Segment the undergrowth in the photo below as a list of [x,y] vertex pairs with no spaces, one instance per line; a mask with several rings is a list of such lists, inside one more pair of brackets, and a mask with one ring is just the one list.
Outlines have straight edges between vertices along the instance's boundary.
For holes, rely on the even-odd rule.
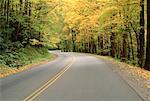
[[52,55],[50,53],[49,54],[47,50],[49,49],[42,47],[41,47],[27,46],[27,47],[19,49],[15,51],[8,52],[6,53],[0,54],[0,65],[2,66],[14,68],[19,68],[19,67],[34,63],[34,62],[49,58],[51,58]]

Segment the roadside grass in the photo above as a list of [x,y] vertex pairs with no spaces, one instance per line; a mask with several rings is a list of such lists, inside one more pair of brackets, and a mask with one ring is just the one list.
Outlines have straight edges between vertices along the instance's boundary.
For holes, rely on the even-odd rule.
[[33,67],[37,65],[46,63],[54,59],[55,57],[56,59],[56,56],[52,54],[50,54],[46,48],[37,48],[29,46],[28,47],[21,49],[17,52],[12,52],[7,54],[3,54],[3,57],[1,54],[0,61],[1,59],[0,68],[0,78],[2,78],[8,76],[12,74],[16,74],[15,73],[23,71]]

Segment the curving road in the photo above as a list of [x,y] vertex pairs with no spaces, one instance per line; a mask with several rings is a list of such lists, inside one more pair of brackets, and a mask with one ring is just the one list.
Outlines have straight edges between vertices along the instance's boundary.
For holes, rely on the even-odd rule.
[[33,101],[31,100],[40,101],[142,101],[142,100],[138,95],[122,78],[112,71],[111,67],[112,65],[105,62],[92,56],[84,55],[86,54],[72,53],[68,53],[56,52],[54,53],[58,55],[58,58],[53,61],[46,64],[41,65],[26,71],[4,78],[0,80],[0,87],[1,101],[22,101],[20,100],[29,101]]

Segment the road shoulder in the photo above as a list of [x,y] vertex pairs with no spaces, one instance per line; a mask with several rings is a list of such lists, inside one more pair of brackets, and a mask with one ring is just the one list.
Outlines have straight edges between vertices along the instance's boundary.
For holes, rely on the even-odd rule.
[[124,63],[109,57],[102,56],[96,55],[91,55],[102,60],[106,62],[107,63],[111,64],[113,66],[110,66],[112,70],[118,74],[119,74],[119,75],[123,80],[127,82],[130,87],[135,91],[136,91],[138,95],[142,98],[143,98],[144,101],[150,101],[150,72],[146,70],[142,69],[138,67],[132,66],[128,64]]

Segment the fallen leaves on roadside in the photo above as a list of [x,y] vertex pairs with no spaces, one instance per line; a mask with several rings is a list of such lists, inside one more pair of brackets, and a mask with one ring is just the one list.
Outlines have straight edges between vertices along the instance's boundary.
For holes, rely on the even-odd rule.
[[145,84],[145,87],[150,89],[150,84]]
[[0,66],[0,78],[7,76],[10,74],[14,74],[14,73],[18,72],[18,70],[14,68],[10,68],[2,66]]
[[109,62],[113,64],[118,64],[121,71],[125,72],[126,73],[130,74],[134,76],[139,77],[143,79],[144,79],[145,82],[143,83],[146,88],[150,88],[150,71],[148,71],[142,68],[130,65],[126,63],[122,62],[121,62],[110,57],[99,56],[95,56],[101,58],[108,61]]

